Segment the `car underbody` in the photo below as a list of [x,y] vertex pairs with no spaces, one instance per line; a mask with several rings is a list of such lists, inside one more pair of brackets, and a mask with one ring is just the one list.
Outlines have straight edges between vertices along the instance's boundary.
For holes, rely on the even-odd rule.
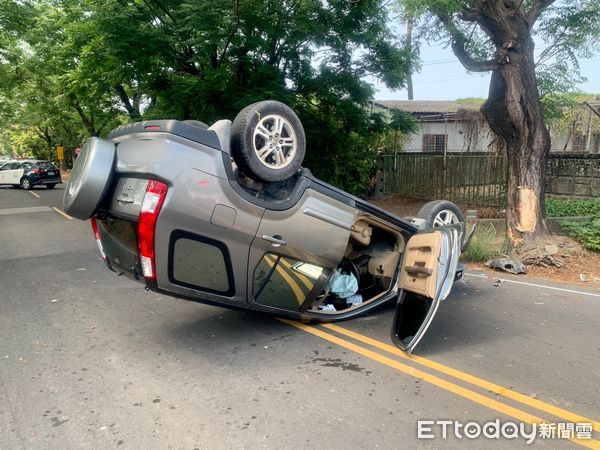
[[[419,340],[462,269],[457,269],[465,223],[458,223],[462,213],[448,202],[431,205],[430,210],[448,222],[437,228],[427,229],[426,220],[404,220],[315,178],[308,169],[294,166],[303,154],[303,134],[292,116],[268,114],[257,124],[252,125],[253,109],[239,113],[254,128],[255,141],[249,141],[254,150],[240,160],[235,130],[240,128],[240,122],[219,121],[210,127],[170,120],[141,122],[120,127],[105,140],[93,139],[85,145],[65,192],[65,210],[81,220],[90,218],[102,257],[110,269],[144,283],[146,288],[176,297],[237,309],[248,309],[304,320],[331,321],[353,318],[393,299],[404,314],[395,318],[395,342],[409,352]],[[286,163],[284,149],[286,145],[295,147]],[[281,145],[268,157],[274,137]],[[276,179],[279,166],[289,174]]]

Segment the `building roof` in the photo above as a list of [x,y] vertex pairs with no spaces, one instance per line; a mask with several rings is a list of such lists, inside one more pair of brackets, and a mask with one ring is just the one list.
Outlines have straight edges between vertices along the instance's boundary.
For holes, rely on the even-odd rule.
[[375,100],[374,105],[389,109],[399,109],[411,113],[420,115],[425,114],[455,113],[466,110],[479,110],[480,105],[474,103],[460,103],[453,101],[403,100],[404,101],[392,100]]

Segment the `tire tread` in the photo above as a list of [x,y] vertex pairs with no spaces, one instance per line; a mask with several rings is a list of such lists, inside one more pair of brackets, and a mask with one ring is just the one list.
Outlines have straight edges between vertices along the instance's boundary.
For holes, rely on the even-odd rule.
[[[301,166],[305,152],[305,134],[301,122],[293,110],[286,105],[277,101],[269,100],[251,104],[240,111],[233,122],[231,140],[231,154],[239,169],[247,176],[259,182],[273,182],[282,181],[292,176]],[[294,128],[297,140],[297,147],[295,157],[291,164],[283,169],[270,169],[257,160],[252,147],[253,129],[253,114],[265,115],[275,113],[285,117]]]

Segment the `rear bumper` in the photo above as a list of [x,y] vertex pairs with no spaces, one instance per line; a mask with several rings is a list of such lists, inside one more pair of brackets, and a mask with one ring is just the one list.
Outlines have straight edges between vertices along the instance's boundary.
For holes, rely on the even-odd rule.
[[57,184],[62,183],[62,181],[60,177],[56,178],[42,178],[38,179],[34,178],[30,178],[32,182],[32,185],[38,185]]
[[102,247],[106,257],[104,260],[108,268],[119,275],[123,275],[129,278],[140,282],[145,283],[139,259],[138,254],[108,233],[103,223],[98,220],[98,230]]

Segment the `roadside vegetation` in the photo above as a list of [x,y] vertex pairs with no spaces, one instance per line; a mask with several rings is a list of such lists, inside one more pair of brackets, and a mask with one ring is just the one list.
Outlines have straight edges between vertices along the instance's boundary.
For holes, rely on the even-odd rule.
[[561,223],[562,227],[568,230],[569,234],[580,242],[583,247],[593,251],[600,252],[600,219],[595,219],[587,222],[565,222]]
[[469,262],[480,263],[484,263],[490,260],[501,256],[510,253],[511,249],[509,244],[503,234],[498,234],[496,229],[492,226],[484,226],[477,229],[466,251],[462,254],[461,258]]
[[[506,150],[509,180],[507,190],[506,220],[508,238],[515,247],[534,242],[545,233],[543,204],[545,163],[550,150],[550,136],[545,121],[551,108],[560,113],[563,102],[561,95],[573,91],[582,79],[577,58],[587,58],[597,50],[600,31],[600,6],[597,0],[560,1],[556,0],[506,1],[401,0],[412,29],[413,23],[422,39],[450,46],[457,58],[468,71],[475,72],[491,72],[490,90],[481,110],[490,127]],[[541,54],[534,54],[537,42],[543,43]]]
[[219,119],[233,119],[242,108],[256,101],[271,99],[285,102],[297,112],[305,128],[310,149],[304,162],[316,175],[355,194],[365,194],[376,169],[376,154],[387,146],[401,142],[401,134],[415,128],[411,116],[392,117],[372,113],[369,106],[375,90],[364,78],[372,75],[391,88],[403,87],[418,58],[390,29],[391,7],[378,0],[351,2],[343,0],[262,2],[258,1],[174,0],[124,2],[116,0],[34,0],[28,1],[0,0],[0,148],[12,156],[54,157],[56,145],[63,145],[67,153],[91,136],[105,136],[111,129],[125,123],[151,119],[199,120],[209,124]]
[[[593,251],[600,252],[600,198],[593,199],[546,199],[546,213],[548,217],[589,217],[593,220],[582,222],[575,222],[569,221],[561,222],[561,226],[567,231],[569,235],[579,241],[582,247]],[[511,246],[506,240],[505,236],[490,225],[478,228],[467,250],[462,254],[462,258],[469,262],[482,263],[501,256],[511,254],[512,250]]]
[[592,199],[570,199],[566,200],[546,199],[546,212],[548,217],[589,217],[593,220],[582,222],[577,222],[569,221],[561,222],[561,226],[568,231],[569,235],[578,240],[584,248],[594,251],[600,252],[600,197]]
[[600,217],[600,197],[592,199],[546,199],[546,213],[547,217]]

